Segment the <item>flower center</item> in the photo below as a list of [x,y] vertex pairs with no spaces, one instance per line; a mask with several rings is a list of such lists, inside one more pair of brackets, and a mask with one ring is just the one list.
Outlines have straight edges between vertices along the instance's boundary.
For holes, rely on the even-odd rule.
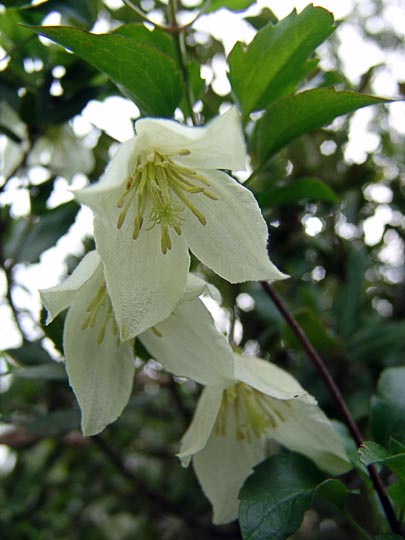
[[[137,239],[144,223],[144,216],[147,210],[150,225],[148,230],[156,226],[160,226],[161,238],[161,250],[164,255],[172,247],[169,229],[173,229],[179,236],[184,219],[182,215],[185,208],[189,209],[202,225],[206,225],[206,218],[190,200],[193,195],[200,193],[212,200],[218,200],[217,196],[205,188],[210,187],[210,183],[202,176],[192,169],[177,164],[173,162],[170,155],[164,155],[155,150],[151,152],[140,156],[126,183],[123,191],[117,201],[116,206],[121,210],[118,216],[116,224],[118,229],[122,227],[132,203],[136,204],[135,216],[133,222],[132,239]],[[174,155],[185,156],[190,154],[190,150],[184,149]]]
[[[277,424],[285,421],[285,417],[279,409],[283,407],[289,407],[289,403],[286,401],[277,400],[277,407],[275,400],[244,383],[237,383],[223,392],[223,396],[219,413],[214,427],[216,435],[226,437],[230,422],[234,427],[236,440],[241,441],[243,440],[250,443],[254,437],[258,438],[265,434],[270,428],[276,428]],[[231,422],[231,415],[233,418]]]
[[121,343],[118,332],[118,326],[115,319],[110,298],[107,292],[105,280],[103,278],[97,290],[96,294],[91,299],[86,308],[86,316],[81,326],[82,330],[89,328],[95,328],[97,323],[97,331],[98,329],[97,339],[98,345],[103,342],[108,325],[111,324],[111,328],[113,335],[117,337],[117,348]]

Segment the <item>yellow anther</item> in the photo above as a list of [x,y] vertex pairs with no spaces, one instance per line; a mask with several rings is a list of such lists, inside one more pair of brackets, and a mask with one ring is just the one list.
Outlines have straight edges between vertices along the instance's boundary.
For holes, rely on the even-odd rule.
[[162,335],[160,331],[155,327],[152,327],[151,330],[157,337],[162,337]]
[[[116,203],[117,208],[121,209],[116,218],[116,227],[121,230],[130,208],[136,196],[136,208],[133,215],[132,239],[136,240],[146,219],[150,222],[145,230],[149,230],[158,224],[160,228],[162,253],[166,254],[172,247],[170,234],[174,231],[180,236],[184,219],[182,215],[185,208],[189,209],[202,225],[206,225],[207,219],[194,203],[193,196],[201,194],[212,200],[217,200],[218,196],[206,188],[211,186],[208,180],[190,168],[177,164],[170,156],[187,156],[191,154],[191,150],[184,148],[172,154],[162,154],[157,151],[153,150],[139,156],[134,168],[126,181],[123,193],[121,193]],[[146,218],[145,212],[149,214]],[[196,198],[196,203],[200,200]]]
[[203,192],[204,195],[212,200],[219,200],[219,197],[213,193],[209,191],[205,190]]
[[[81,325],[81,329],[85,330],[89,328],[98,328],[97,339],[97,343],[100,344],[103,342],[108,326],[111,322],[111,331],[114,336],[117,336],[118,341],[117,345],[121,344],[119,337],[118,326],[114,316],[111,301],[108,295],[104,279],[102,279],[101,283],[95,294],[91,299],[86,308],[86,317]],[[99,325],[101,320],[101,327]]]
[[228,419],[231,413],[234,418],[235,440],[243,440],[250,443],[254,437],[258,438],[262,436],[272,429],[276,428],[279,422],[284,422],[285,418],[278,408],[288,402],[275,402],[274,399],[243,383],[236,383],[235,385],[224,391],[220,411],[215,426],[215,433],[219,436],[226,436]]
[[126,213],[127,212],[121,212],[118,217],[116,223],[117,228],[120,229],[122,226],[125,219]]

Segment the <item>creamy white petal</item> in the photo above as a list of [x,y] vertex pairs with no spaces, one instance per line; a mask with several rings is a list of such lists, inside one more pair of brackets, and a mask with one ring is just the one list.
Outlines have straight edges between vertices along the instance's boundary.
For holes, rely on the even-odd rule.
[[80,262],[72,274],[65,281],[58,285],[48,289],[39,290],[42,302],[48,311],[46,324],[48,324],[60,313],[71,305],[79,289],[90,280],[97,270],[102,273],[100,258],[95,250],[86,254]]
[[305,390],[301,386],[297,380],[284,370],[273,364],[259,358],[247,357],[234,353],[235,365],[235,379],[244,383],[269,396],[282,400],[291,399],[306,394]]
[[75,197],[80,203],[85,204],[94,210],[102,210],[101,206],[106,203],[104,198],[107,197],[107,202],[111,207],[115,207],[115,201],[118,195],[110,195],[109,191],[114,190],[119,187],[120,191],[128,178],[134,167],[139,154],[137,150],[137,137],[133,137],[121,145],[109,163],[103,175],[99,181],[85,188],[73,192]]
[[265,458],[265,439],[254,439],[249,443],[245,441],[237,441],[233,430],[229,429],[226,436],[222,437],[212,433],[204,448],[193,457],[193,465],[202,488],[213,507],[213,523],[218,524],[227,523],[237,518],[239,505],[238,494],[245,480],[252,471],[253,467]]
[[350,463],[338,434],[329,420],[320,408],[314,402],[311,396],[303,396],[294,400],[284,401],[268,398],[273,406],[285,420],[280,422],[280,416],[277,417],[277,426],[269,432],[269,436],[291,450],[302,454],[313,460],[318,467],[334,474],[341,474],[348,471],[351,467]]
[[191,460],[192,456],[204,448],[212,432],[220,408],[222,397],[222,390],[219,388],[206,387],[202,392],[195,411],[193,419],[188,429],[181,440],[180,451],[177,455],[181,461],[183,466],[188,466]]
[[[233,381],[234,366],[232,349],[222,334],[218,331],[208,310],[198,298],[178,305],[172,315],[154,327],[155,331],[149,330],[138,337],[156,360],[161,363],[166,370],[178,376],[186,377],[204,385],[223,388],[229,386]],[[160,335],[156,335],[156,330]]]
[[[174,161],[191,168],[228,169],[238,170],[246,168],[246,150],[237,110],[234,106],[222,115],[216,117],[204,126],[198,127],[190,127],[170,120],[149,118],[141,119],[136,122],[136,130],[144,148],[155,149],[166,155],[173,155]],[[178,152],[185,149],[190,150],[190,156],[175,156]]]
[[268,230],[259,207],[252,193],[229,176],[221,171],[208,171],[200,170],[199,174],[203,175],[212,185],[208,189],[217,196],[219,200],[213,200],[201,194],[194,194],[190,198],[193,203],[206,218],[206,225],[202,225],[189,210],[185,211],[186,220],[183,229],[189,243],[190,248],[197,258],[219,275],[232,283],[254,280],[279,280],[288,277],[277,269],[269,259],[267,251]]
[[85,436],[93,435],[103,430],[105,426],[116,420],[128,402],[132,389],[134,373],[134,358],[132,348],[129,342],[117,345],[117,335],[113,335],[111,321],[107,327],[104,338],[100,344],[97,341],[103,320],[103,313],[99,313],[94,327],[82,330],[81,326],[87,315],[86,308],[96,292],[99,284],[98,275],[88,285],[81,290],[81,294],[76,297],[69,311],[65,322],[64,335],[64,348],[66,367],[70,383],[78,400],[82,415],[82,431]]
[[107,286],[123,341],[131,338],[151,327],[169,316],[181,298],[185,288],[189,266],[189,256],[184,237],[172,233],[172,248],[166,255],[162,254],[160,246],[160,231],[158,227],[143,231],[136,240],[131,239],[132,224],[128,218],[120,230],[96,217],[94,221],[96,246],[104,265],[104,269]]
[[183,296],[180,302],[187,302],[196,298],[202,294],[209,286],[205,281],[194,274],[189,273],[187,279],[186,285]]

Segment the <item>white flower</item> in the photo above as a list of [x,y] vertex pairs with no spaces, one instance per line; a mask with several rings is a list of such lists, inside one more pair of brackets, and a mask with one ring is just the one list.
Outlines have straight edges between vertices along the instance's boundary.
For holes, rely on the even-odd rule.
[[207,386],[201,395],[193,421],[183,438],[179,456],[186,467],[192,458],[194,468],[204,492],[213,505],[213,523],[225,523],[236,519],[238,511],[238,493],[248,475],[252,472],[252,467],[266,458],[266,441],[271,439],[291,450],[303,454],[315,462],[317,466],[333,474],[341,474],[350,469],[350,464],[337,433],[312,396],[307,393],[291,375],[274,365],[257,358],[248,358],[235,354],[234,361],[235,371],[233,381],[222,389]]
[[62,311],[69,307],[64,326],[64,351],[66,368],[70,383],[76,396],[82,413],[81,425],[84,436],[93,435],[103,430],[106,425],[116,420],[128,402],[132,390],[134,374],[134,365],[133,342],[120,342],[118,331],[105,285],[102,266],[98,254],[94,251],[85,256],[72,274],[63,283],[52,288],[40,291],[42,301],[48,311],[48,324]]
[[267,254],[267,227],[252,193],[220,169],[241,169],[245,167],[245,148],[236,110],[234,108],[203,127],[189,127],[170,120],[141,118],[136,124],[136,136],[122,145],[113,158],[99,182],[75,193],[78,200],[92,208],[95,215],[95,233],[96,245],[104,264],[107,284],[123,340],[128,339],[154,325],[169,315],[183,293],[189,266],[189,248],[197,258],[221,276],[231,282],[281,279],[285,277],[270,261]]
[[271,439],[293,451],[299,452],[311,459],[321,468],[333,474],[341,474],[349,469],[350,465],[339,436],[326,416],[317,405],[315,398],[308,394],[290,374],[273,364],[257,358],[249,358],[233,353],[225,339],[216,329],[209,313],[200,300],[184,303],[167,319],[154,328],[160,333],[149,331],[142,334],[142,341],[152,355],[169,371],[179,376],[187,377],[206,386],[202,393],[192,422],[182,441],[179,456],[185,467],[193,460],[193,465],[203,490],[213,505],[215,523],[229,522],[237,517],[239,491],[245,479],[252,471],[252,467],[266,457],[267,440]]
[[[93,251],[85,256],[72,274],[63,283],[52,288],[40,291],[42,300],[48,311],[48,324],[62,311],[69,308],[64,327],[64,352],[67,373],[82,412],[82,429],[84,436],[93,435],[103,430],[105,426],[118,418],[129,399],[132,390],[134,374],[134,345],[133,340],[122,342],[119,336],[117,325],[103,275],[103,267],[97,252]],[[205,282],[190,274],[182,300],[187,303],[199,295],[205,289]],[[168,331],[166,340],[162,338],[165,347],[175,346],[175,340]],[[176,334],[176,327],[172,331]]]

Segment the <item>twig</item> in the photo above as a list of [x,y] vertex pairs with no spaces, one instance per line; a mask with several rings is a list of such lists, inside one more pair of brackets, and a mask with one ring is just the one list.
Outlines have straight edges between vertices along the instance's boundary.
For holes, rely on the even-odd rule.
[[183,32],[192,26],[205,12],[208,8],[211,3],[211,0],[207,0],[197,14],[189,22],[185,24],[180,26],[176,24],[175,25],[171,24],[166,26],[153,21],[137,6],[130,0],[123,0],[125,4],[141,18],[141,19],[157,28],[162,31],[169,33],[179,33]]
[[169,7],[170,25],[173,30],[173,38],[179,66],[181,71],[182,79],[189,116],[191,118],[193,125],[198,125],[198,119],[196,114],[193,109],[193,99],[186,62],[186,54],[184,36],[184,31],[178,26],[177,19],[177,0],[169,0]]
[[[343,419],[358,448],[363,442],[363,438],[337,386],[322,359],[310,342],[300,326],[271,285],[266,282],[261,282],[261,285],[267,294],[272,300],[279,311],[293,332],[308,356],[317,371],[318,371],[341,413]],[[373,465],[367,466],[367,468],[372,481],[391,529],[393,533],[401,535],[401,528],[396,516],[381,479]]]

